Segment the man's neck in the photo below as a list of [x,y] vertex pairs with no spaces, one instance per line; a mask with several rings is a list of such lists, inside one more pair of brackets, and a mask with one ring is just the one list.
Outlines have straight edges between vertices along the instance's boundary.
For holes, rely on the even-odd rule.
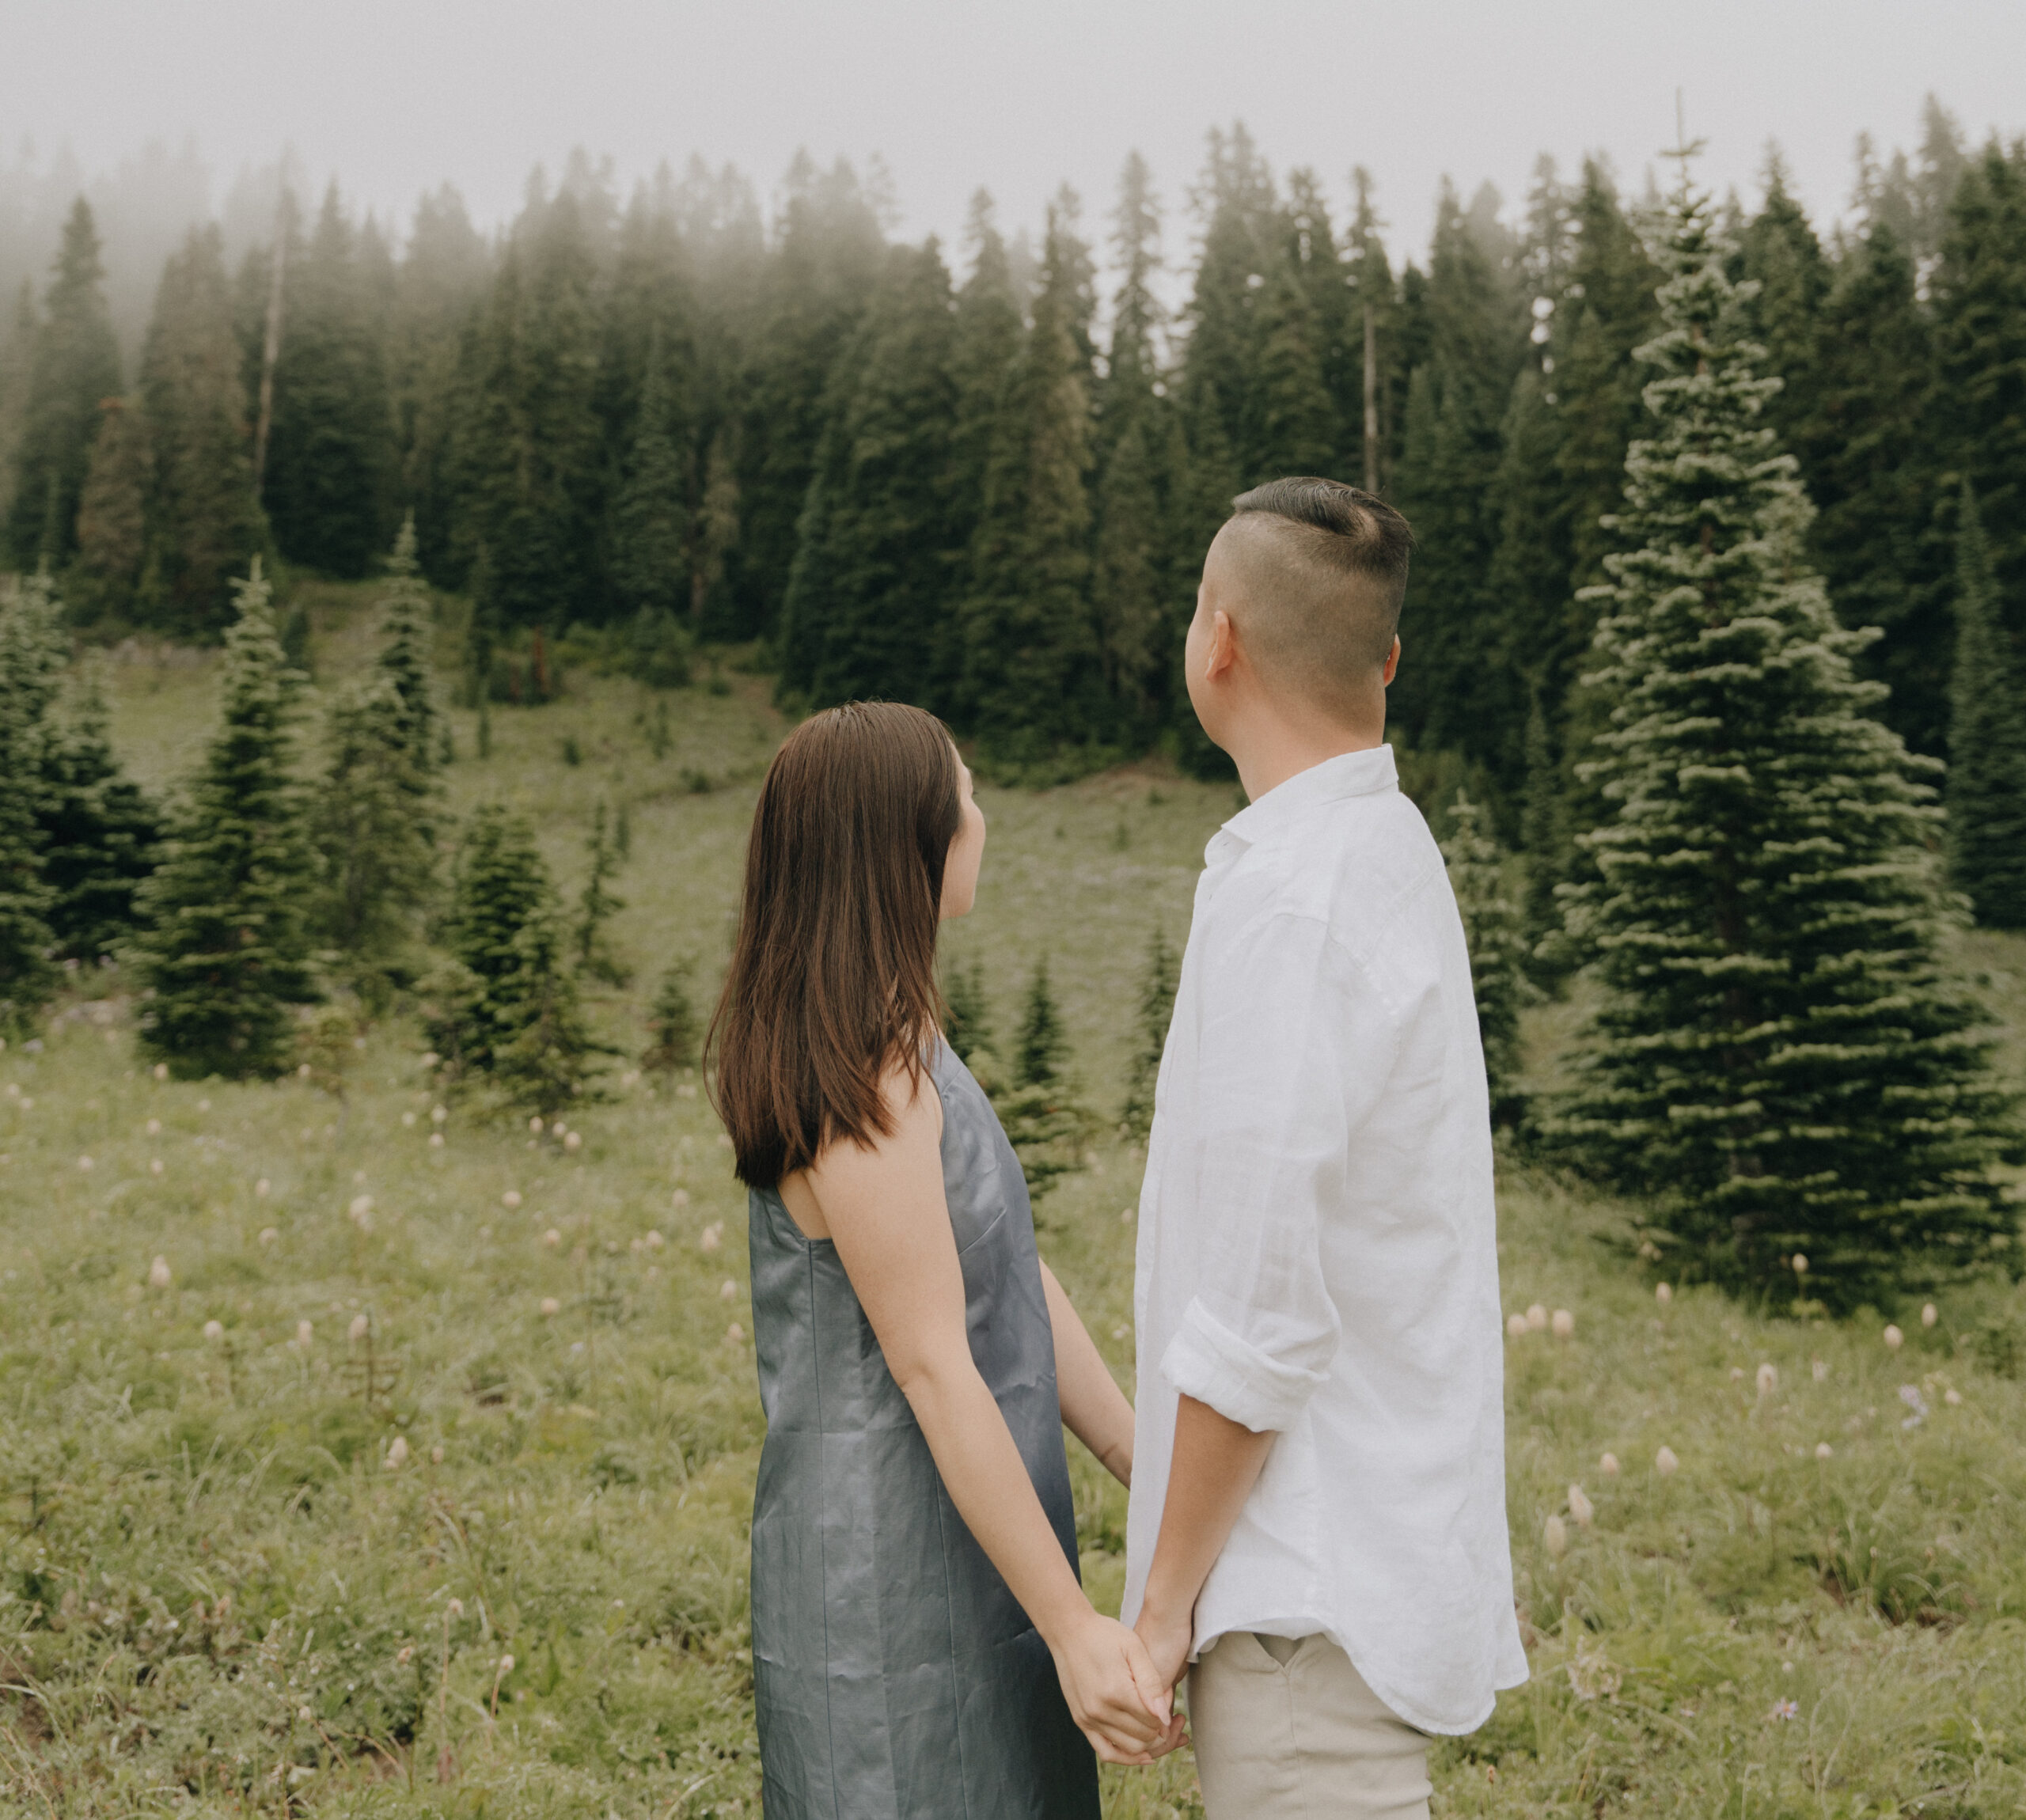
[[1353,752],[1373,749],[1384,742],[1383,717],[1375,725],[1360,729],[1318,723],[1293,726],[1277,720],[1265,722],[1232,739],[1227,749],[1239,770],[1240,780],[1249,801],[1255,802],[1287,780],[1329,760]]

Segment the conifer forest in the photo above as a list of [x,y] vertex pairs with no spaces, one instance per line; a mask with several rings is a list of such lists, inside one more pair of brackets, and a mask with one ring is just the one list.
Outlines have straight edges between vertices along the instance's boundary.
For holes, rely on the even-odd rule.
[[[761,1429],[742,1296],[744,1212],[700,1068],[753,794],[774,745],[800,715],[865,696],[929,707],[959,739],[993,825],[977,916],[945,935],[947,1034],[991,1094],[1029,1177],[1045,1250],[1129,1385],[1133,1205],[1202,842],[1243,798],[1193,715],[1179,669],[1204,552],[1238,492],[1282,474],[1332,475],[1397,504],[1417,538],[1387,736],[1445,855],[1470,946],[1499,1151],[1514,1557],[1533,1680],[1435,1757],[1438,1814],[1988,1815],[2026,1811],[2026,140],[1974,142],[1933,99],[1910,149],[1859,144],[1846,212],[1813,221],[1774,154],[1753,195],[1709,194],[1686,146],[1641,174],[1541,160],[1523,195],[1444,185],[1425,247],[1392,237],[1370,173],[1278,169],[1242,124],[1214,130],[1193,173],[1125,158],[1114,196],[1053,195],[1030,231],[980,190],[958,241],[900,240],[879,176],[798,157],[776,191],[700,159],[627,189],[587,155],[532,176],[511,222],[481,227],[446,184],[398,223],[288,187],[159,246],[136,207],[32,209],[0,179],[0,1808],[27,1814],[757,1814],[743,1532]],[[1124,1495],[1072,1446],[1085,1582],[1117,1609]],[[1163,1820],[1201,1813],[1188,1756],[1105,1777],[1106,1814]]]

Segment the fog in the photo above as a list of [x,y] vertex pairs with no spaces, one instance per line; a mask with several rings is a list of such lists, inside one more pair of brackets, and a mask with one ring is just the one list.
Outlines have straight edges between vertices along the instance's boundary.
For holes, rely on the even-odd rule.
[[1184,0],[979,6],[953,0],[695,6],[646,0],[421,0],[277,4],[243,0],[14,0],[0,65],[0,167],[19,195],[59,194],[145,154],[153,161],[146,222],[105,222],[106,231],[173,235],[196,209],[227,210],[241,173],[290,152],[306,188],[336,176],[348,197],[399,228],[424,188],[453,182],[483,226],[507,218],[537,162],[555,171],[573,146],[612,160],[622,188],[664,160],[735,163],[768,195],[797,148],[887,167],[900,233],[955,237],[970,191],[988,186],[1009,225],[1038,221],[1042,200],[1065,180],[1082,192],[1094,227],[1128,150],[1140,149],[1156,170],[1175,237],[1208,126],[1243,119],[1277,171],[1311,165],[1341,199],[1353,165],[1369,167],[1398,254],[1420,252],[1445,173],[1467,193],[1489,179],[1515,207],[1542,151],[1572,171],[1586,151],[1606,152],[1633,188],[1675,134],[1678,89],[1710,180],[1751,196],[1773,140],[1819,222],[1847,205],[1856,135],[1910,146],[1929,90],[1959,115],[1972,141],[2025,126],[2026,10],[2014,0],[1932,0],[1916,13],[1881,1],[1709,0],[1691,9],[1602,3],[1236,6]]

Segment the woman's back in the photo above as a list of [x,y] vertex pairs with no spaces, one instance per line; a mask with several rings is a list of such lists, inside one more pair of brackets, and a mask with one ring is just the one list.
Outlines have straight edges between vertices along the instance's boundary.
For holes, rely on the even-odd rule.
[[[756,1693],[769,1820],[886,1820],[886,1817],[1095,1817],[1098,1805],[1093,1760],[1064,1700],[1048,1648],[958,1513],[832,1243],[805,1238],[776,1191],[754,1189],[749,1198],[752,1288],[761,1392],[768,1420],[753,1526],[753,1632]],[[1019,1163],[984,1093],[952,1052],[938,1042],[931,1075],[942,1102],[943,1184],[963,1278],[970,1354],[1007,1423],[1050,1525],[1073,1568],[1077,1555],[1050,1327],[1026,1192]]]

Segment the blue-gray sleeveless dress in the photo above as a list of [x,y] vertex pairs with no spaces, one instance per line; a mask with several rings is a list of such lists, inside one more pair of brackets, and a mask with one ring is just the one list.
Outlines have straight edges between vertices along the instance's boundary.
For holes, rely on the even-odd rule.
[[[761,1393],[768,1422],[753,1518],[751,1600],[755,1694],[767,1820],[1096,1820],[1099,1807],[1094,1754],[1071,1720],[1047,1647],[957,1512],[831,1242],[804,1238],[775,1192],[749,1194],[750,1273]],[[989,1102],[962,1061],[939,1042],[931,1073],[944,1109],[941,1151],[947,1202],[965,1281],[970,1345],[1072,1568],[1078,1557],[1048,1315],[1023,1175]]]

